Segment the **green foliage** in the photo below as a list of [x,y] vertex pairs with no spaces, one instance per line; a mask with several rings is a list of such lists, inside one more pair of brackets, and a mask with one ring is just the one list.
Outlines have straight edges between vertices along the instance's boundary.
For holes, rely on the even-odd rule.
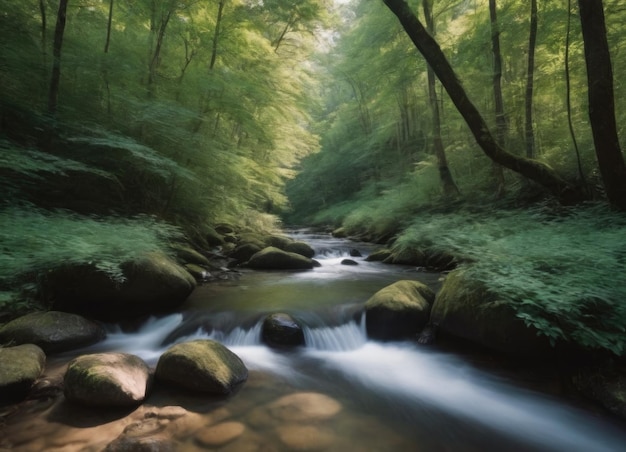
[[47,212],[28,205],[19,207],[8,207],[0,210],[0,222],[3,226],[0,232],[0,247],[3,251],[0,257],[0,287],[7,291],[3,298],[5,303],[11,299],[10,294],[25,288],[20,285],[33,283],[32,277],[63,263],[81,264],[92,263],[99,269],[117,279],[123,278],[119,265],[144,253],[155,251],[169,252],[170,242],[182,239],[182,232],[177,228],[144,215],[131,218],[94,216],[86,217],[66,211]]
[[452,214],[437,214],[415,218],[411,226],[402,233],[394,245],[394,251],[432,245],[467,256],[474,262],[467,266],[468,277],[484,283],[490,290],[516,310],[519,317],[553,340],[564,340],[576,342],[586,347],[606,349],[621,355],[626,349],[626,287],[622,282],[626,269],[626,244],[623,239],[626,226],[626,215],[611,211],[604,205],[590,205],[582,207],[562,210],[556,213],[542,209],[513,211],[475,212],[460,212]]

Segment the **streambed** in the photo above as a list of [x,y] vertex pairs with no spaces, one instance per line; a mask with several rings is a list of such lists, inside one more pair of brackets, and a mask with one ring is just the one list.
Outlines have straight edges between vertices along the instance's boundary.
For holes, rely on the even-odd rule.
[[[464,357],[436,347],[423,347],[409,342],[381,343],[368,340],[359,307],[377,290],[400,279],[418,279],[437,290],[441,276],[410,267],[392,266],[355,259],[359,266],[340,265],[353,248],[367,256],[372,246],[327,237],[300,233],[297,238],[309,242],[315,249],[322,266],[306,272],[246,272],[240,279],[201,286],[194,292],[180,313],[148,320],[136,331],[126,332],[112,325],[107,340],[79,353],[113,350],[136,354],[153,366],[162,352],[174,342],[207,337],[222,342],[243,359],[250,371],[249,380],[236,394],[226,400],[157,388],[140,409],[129,412],[101,412],[67,405],[61,398],[55,402],[26,404],[10,420],[0,446],[10,445],[9,450],[100,451],[125,431],[148,438],[165,439],[168,448],[155,441],[151,450],[199,451],[204,450],[259,451],[319,450],[334,451],[467,451],[507,450],[526,451],[622,451],[626,441],[623,426],[543,392],[535,391],[497,373],[486,372]],[[275,351],[260,343],[261,322],[267,312],[289,312],[304,323],[306,347],[290,351]],[[51,375],[60,375],[70,355],[52,359],[47,372]]]

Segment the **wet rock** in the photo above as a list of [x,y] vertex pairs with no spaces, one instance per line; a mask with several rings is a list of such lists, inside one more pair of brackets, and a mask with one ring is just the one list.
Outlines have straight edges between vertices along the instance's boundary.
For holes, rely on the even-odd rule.
[[392,252],[388,249],[382,249],[380,250],[375,251],[365,258],[365,261],[372,262],[384,261],[390,257]]
[[312,422],[330,419],[340,412],[342,408],[341,404],[335,400],[323,394],[310,392],[302,392],[288,395],[280,398],[268,406],[268,411],[273,418],[287,422]]
[[288,424],[279,427],[276,429],[278,437],[288,450],[310,451],[327,450],[335,441],[335,436],[330,432],[318,426],[290,425]]
[[174,452],[178,449],[173,442],[165,437],[160,436],[138,437],[132,437],[122,436],[107,445],[103,452]]
[[244,364],[239,357],[221,344],[212,340],[196,340],[188,342],[177,344],[169,348],[160,358],[158,362],[155,375],[158,381],[171,384],[189,390],[226,395],[231,393],[236,387],[247,379],[248,371]]
[[268,247],[254,254],[246,264],[248,267],[256,269],[279,270],[299,270],[310,269],[314,266],[311,259],[298,254],[284,251],[275,247]]
[[359,264],[355,261],[351,259],[344,259],[341,261],[341,265],[354,266],[358,265]]
[[148,389],[150,378],[150,370],[143,360],[133,355],[122,353],[101,353],[77,357],[69,363],[64,379],[64,390],[66,399],[87,406],[110,407],[130,407],[138,405],[145,399]]
[[14,403],[24,399],[28,394],[35,381],[41,376],[45,366],[46,357],[42,349],[36,345],[28,344],[5,348],[0,348],[0,406],[7,403]]
[[265,246],[253,243],[243,243],[235,248],[232,252],[229,253],[229,257],[238,261],[239,262],[245,262],[249,260],[252,256],[262,250]]
[[102,326],[75,314],[54,311],[36,312],[17,318],[0,328],[0,343],[35,344],[42,348],[45,353],[58,353],[93,344],[105,338],[105,332]]
[[573,377],[574,386],[588,398],[597,402],[613,414],[623,420],[626,420],[626,365],[618,366],[611,363],[595,367],[579,369]]
[[212,448],[217,448],[225,445],[233,441],[242,435],[246,429],[245,425],[239,422],[224,422],[204,429],[195,435],[196,442],[205,447]]
[[285,251],[295,253],[304,256],[308,258],[312,258],[315,254],[315,250],[308,244],[304,242],[300,241],[294,241],[289,243],[283,248],[281,248]]
[[121,269],[124,281],[113,280],[109,275],[99,270],[94,265],[67,265],[50,271],[45,278],[43,289],[54,301],[54,308],[65,312],[88,313],[95,318],[111,321],[174,310],[186,299],[196,286],[196,281],[184,268],[162,253],[149,253],[129,262],[122,264]]
[[362,255],[360,251],[356,249],[351,249],[349,254],[350,254],[351,257],[362,257]]
[[293,243],[293,239],[286,236],[278,235],[269,235],[264,240],[267,246],[275,247],[284,250],[292,243]]
[[435,297],[434,292],[420,281],[402,280],[382,289],[372,296],[365,304],[367,334],[373,338],[383,340],[394,340],[405,339],[417,335],[429,321],[430,309]]
[[275,313],[266,317],[263,323],[261,336],[264,343],[273,347],[291,347],[302,346],[305,342],[302,327],[298,321],[288,314],[282,313]]
[[210,273],[204,268],[198,265],[194,264],[185,264],[184,267],[194,278],[196,281],[201,282],[205,280],[210,277]]
[[434,302],[431,313],[431,322],[438,324],[438,330],[440,334],[445,334],[466,340],[510,355],[530,357],[544,356],[553,352],[548,340],[545,336],[540,336],[535,328],[526,326],[511,307],[498,299],[498,295],[487,290],[482,283],[469,279],[463,270],[455,270],[447,276]]
[[187,246],[176,246],[174,250],[178,259],[184,263],[189,264],[208,266],[210,265],[210,261],[204,256],[194,249]]

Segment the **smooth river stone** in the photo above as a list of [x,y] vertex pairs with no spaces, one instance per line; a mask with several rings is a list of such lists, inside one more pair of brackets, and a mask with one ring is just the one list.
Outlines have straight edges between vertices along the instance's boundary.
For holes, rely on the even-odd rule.
[[236,439],[243,434],[246,428],[241,422],[225,422],[204,429],[196,434],[196,441],[201,445],[207,447],[217,447],[222,446]]
[[268,410],[274,418],[284,421],[293,422],[314,421],[327,419],[336,415],[342,408],[340,403],[333,399],[323,394],[315,393],[296,393],[282,397],[269,405]]
[[290,424],[281,426],[276,429],[278,436],[283,444],[290,450],[307,451],[323,450],[329,447],[336,440],[332,433],[318,427],[293,424],[289,425]]

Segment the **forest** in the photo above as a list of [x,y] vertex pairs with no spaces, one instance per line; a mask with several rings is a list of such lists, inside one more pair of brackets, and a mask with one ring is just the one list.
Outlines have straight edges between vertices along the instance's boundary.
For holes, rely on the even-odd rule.
[[564,2],[461,0],[384,1],[188,0],[3,0],[0,15],[0,148],[1,203],[0,309],[9,312],[32,309],[37,300],[39,273],[61,262],[92,262],[115,277],[120,263],[146,250],[164,249],[181,237],[202,244],[209,231],[223,223],[250,230],[274,230],[283,225],[338,229],[344,234],[389,246],[397,254],[423,249],[447,251],[471,264],[467,269],[518,311],[518,316],[550,338],[623,354],[626,287],[619,283],[625,270],[626,176],[622,150],[626,134],[625,37],[622,29],[626,8],[619,0]]

